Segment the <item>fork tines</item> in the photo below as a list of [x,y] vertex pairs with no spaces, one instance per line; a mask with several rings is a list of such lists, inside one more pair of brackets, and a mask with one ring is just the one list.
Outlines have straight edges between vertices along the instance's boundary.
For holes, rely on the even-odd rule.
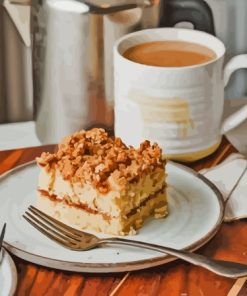
[[41,232],[48,237],[53,240],[67,248],[75,250],[78,249],[79,245],[83,238],[85,239],[86,234],[63,223],[55,219],[34,207],[30,205],[23,216],[30,224]]

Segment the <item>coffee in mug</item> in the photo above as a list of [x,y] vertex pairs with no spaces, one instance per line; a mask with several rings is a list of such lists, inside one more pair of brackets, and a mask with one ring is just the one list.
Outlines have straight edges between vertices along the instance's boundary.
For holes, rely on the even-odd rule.
[[[118,40],[114,48],[114,81],[115,103],[114,107],[115,115],[115,135],[122,138],[126,144],[138,147],[139,143],[147,139],[160,145],[166,158],[181,161],[195,161],[213,153],[221,143],[222,135],[239,124],[247,118],[247,106],[242,109],[223,122],[222,121],[224,102],[224,89],[234,71],[241,68],[247,68],[247,55],[239,55],[230,60],[224,68],[225,46],[220,40],[209,34],[200,31],[175,28],[155,28],[136,32],[125,36]],[[194,52],[199,48],[203,48],[204,55],[203,59],[191,58],[187,65],[182,65],[182,58],[177,61],[173,58],[173,64],[165,65],[160,63],[165,54],[160,51],[161,58],[157,58],[158,54],[154,51],[160,46],[165,50],[164,44],[172,46],[171,55],[178,51],[177,56],[184,57],[185,53],[184,47],[179,48],[173,45],[182,44],[182,43],[192,47]],[[129,53],[144,52],[149,50],[149,58],[145,58],[144,54],[134,58],[134,62],[125,56]],[[149,65],[150,60],[156,61],[156,65]],[[208,61],[203,60],[206,54]]]
[[190,42],[168,40],[166,41],[156,41],[138,44],[126,50],[123,54],[124,57],[134,62],[146,65],[164,67],[182,67],[194,65],[201,64],[205,63],[216,58],[216,53],[211,49],[205,46],[198,44]]

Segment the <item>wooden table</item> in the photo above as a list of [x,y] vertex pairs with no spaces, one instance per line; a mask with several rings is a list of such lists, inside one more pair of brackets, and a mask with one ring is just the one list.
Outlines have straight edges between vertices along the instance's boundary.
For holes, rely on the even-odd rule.
[[[201,268],[183,262],[179,260],[165,265],[147,270],[127,273],[102,275],[100,274],[83,274],[54,270],[33,264],[27,262],[18,258],[14,257],[18,272],[18,285],[16,295],[41,296],[39,295],[52,296],[72,296],[82,295],[97,296],[114,295],[120,296],[127,295],[151,295],[155,296],[159,295],[174,296],[226,296],[233,285],[241,284],[241,279],[236,284],[236,280],[224,278],[213,274]],[[237,261],[247,264],[247,224],[244,220],[222,225],[221,229],[213,239],[197,252],[214,258]],[[18,165],[33,159],[43,151],[53,151],[54,146],[43,146],[34,148],[22,149],[0,152],[0,174]],[[201,161],[189,165],[197,170],[207,167],[211,167],[221,162],[227,156],[236,150],[224,139],[218,151],[211,156]],[[247,295],[247,286],[243,285],[242,289],[239,293],[231,295]]]

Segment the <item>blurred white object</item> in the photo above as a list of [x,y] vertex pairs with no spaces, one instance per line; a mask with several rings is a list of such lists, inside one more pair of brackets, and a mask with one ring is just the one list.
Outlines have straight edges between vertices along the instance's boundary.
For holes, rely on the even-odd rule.
[[0,150],[7,150],[20,148],[37,146],[41,145],[41,144],[36,135],[35,128],[35,124],[32,120],[28,122],[12,123],[5,124],[1,124],[0,127]]

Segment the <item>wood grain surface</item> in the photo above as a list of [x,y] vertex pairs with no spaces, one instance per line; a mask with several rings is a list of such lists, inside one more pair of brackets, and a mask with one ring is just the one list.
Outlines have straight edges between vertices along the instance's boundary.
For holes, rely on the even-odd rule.
[[[60,271],[42,267],[25,261],[13,256],[18,272],[18,284],[16,295],[22,296],[25,295],[38,296],[42,295],[49,296],[57,296],[61,295],[72,296],[83,295],[96,296],[104,296],[108,295],[115,296],[135,295],[140,296],[149,295],[155,296],[159,295],[172,296],[226,296],[236,282],[234,279],[229,279],[218,276],[199,267],[196,267],[178,260],[174,262],[147,270],[135,272],[116,274],[86,274]],[[245,220],[242,220],[223,225],[214,238],[197,252],[214,258],[237,261],[247,264],[247,224]],[[18,165],[33,159],[43,151],[54,151],[54,146],[39,147],[0,152],[0,174]],[[218,150],[212,155],[204,160],[188,165],[196,170],[213,166],[219,163],[236,150],[224,139]],[[247,289],[244,284],[242,289],[236,295],[247,295]]]

